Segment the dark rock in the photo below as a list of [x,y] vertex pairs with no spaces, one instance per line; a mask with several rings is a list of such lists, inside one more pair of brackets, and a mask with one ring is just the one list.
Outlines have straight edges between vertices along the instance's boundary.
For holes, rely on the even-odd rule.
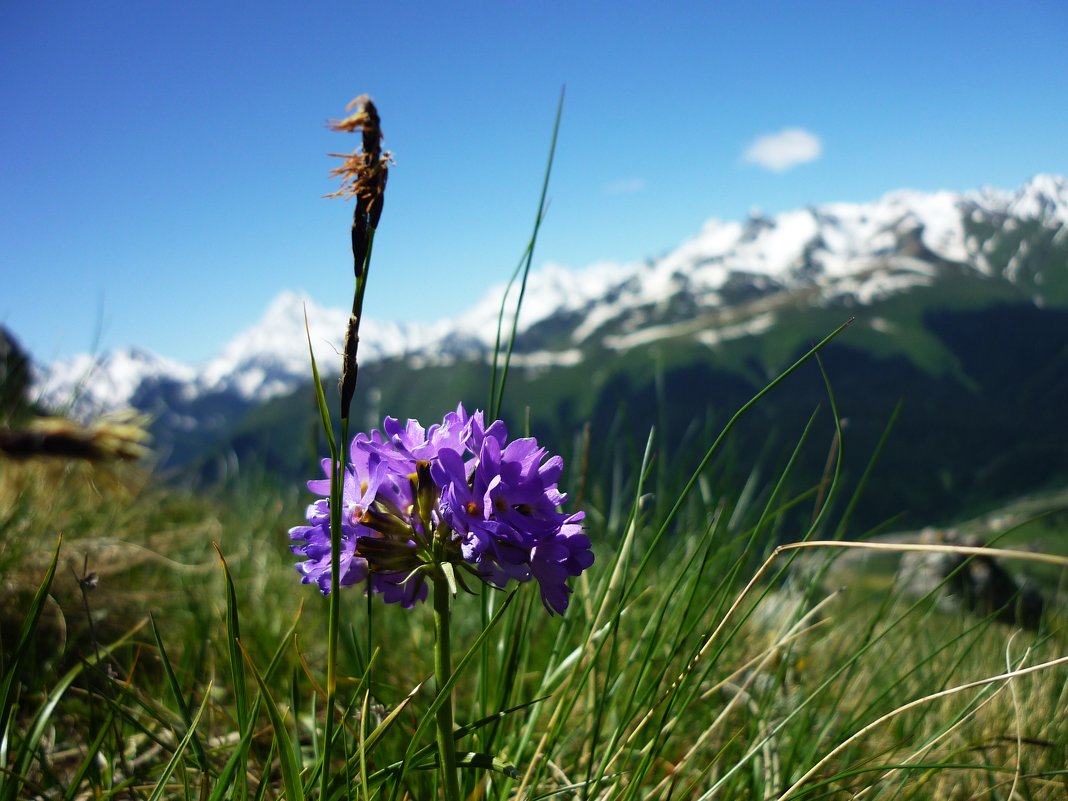
[[10,332],[0,325],[0,424],[9,425],[29,412],[31,405],[29,400],[30,378],[29,358]]
[[[958,609],[982,616],[991,616],[999,622],[1035,631],[1040,625],[1045,605],[1044,598],[1038,590],[1020,582],[991,555],[972,555],[956,553],[907,553],[902,558],[897,581],[905,592],[918,596],[940,593],[940,606],[945,610]],[[986,547],[979,538],[962,536],[958,532],[925,529],[920,538],[921,544]]]

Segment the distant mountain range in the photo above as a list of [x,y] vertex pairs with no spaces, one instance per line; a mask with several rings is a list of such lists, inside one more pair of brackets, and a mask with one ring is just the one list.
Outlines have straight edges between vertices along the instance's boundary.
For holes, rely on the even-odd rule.
[[[856,406],[842,410],[855,428],[883,425],[891,401],[904,394],[919,425],[953,430],[967,419],[972,428],[957,433],[977,445],[1005,424],[975,416],[994,397],[1001,398],[991,414],[1016,415],[1018,425],[1046,418],[1023,403],[1068,409],[1068,195],[1068,180],[1041,174],[1013,192],[986,188],[964,193],[898,191],[866,204],[829,204],[736,222],[709,221],[697,235],[662,257],[632,264],[598,264],[577,272],[550,264],[530,275],[512,361],[517,371],[510,411],[520,420],[526,404],[551,435],[565,438],[586,420],[619,419],[619,407],[632,408],[626,422],[605,424],[640,429],[645,417],[676,419],[666,437],[681,446],[691,419],[721,419],[806,347],[851,315],[858,319],[826,359],[846,365],[831,381],[841,383]],[[304,308],[321,371],[336,365],[347,311],[319,307],[293,293],[282,293],[259,323],[226,345],[219,357],[198,368],[131,348],[37,367],[36,387],[44,404],[82,414],[127,405],[152,413],[165,465],[201,464],[213,454],[262,455],[271,463],[267,425],[294,430],[292,415],[309,413],[308,393],[299,391],[309,380]],[[423,414],[457,397],[481,406],[504,288],[499,286],[457,319],[430,325],[363,322],[359,359],[364,413]],[[966,480],[953,471],[979,469],[982,459],[952,444],[927,454],[940,439],[935,431],[922,449],[943,496],[1020,490],[1019,481],[995,484],[1001,470]],[[1068,474],[1068,452],[1051,441],[1050,422],[1035,444],[1046,456],[1025,473],[1034,481]],[[811,382],[815,390],[790,394],[794,405],[822,399],[822,382]],[[773,413],[766,422],[784,431],[798,414]],[[863,429],[856,439],[872,445],[874,434]],[[1010,433],[999,448],[1017,452]],[[947,511],[932,500],[926,515]],[[939,452],[951,463],[942,478]],[[280,470],[299,470],[298,464],[278,464]],[[897,494],[915,510],[908,493]]]

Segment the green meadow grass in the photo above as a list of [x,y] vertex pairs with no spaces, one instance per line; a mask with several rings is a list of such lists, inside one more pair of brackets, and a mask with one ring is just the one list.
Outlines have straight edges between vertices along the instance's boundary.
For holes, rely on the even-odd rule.
[[[1065,657],[1068,649],[1058,598],[1041,632],[1020,632],[990,620],[940,612],[933,600],[899,597],[885,572],[859,573],[842,588],[819,581],[821,554],[833,559],[838,548],[812,548],[787,572],[793,551],[766,561],[775,540],[833,536],[839,521],[828,511],[810,531],[790,529],[797,507],[813,508],[817,492],[783,498],[780,479],[724,496],[715,452],[688,491],[657,465],[654,440],[643,465],[620,465],[615,482],[595,481],[586,502],[598,562],[578,582],[566,615],[548,618],[532,586],[513,594],[487,590],[485,618],[480,598],[462,595],[454,601],[457,736],[464,798],[779,798],[804,777],[790,798],[1064,798],[1068,730],[1065,664],[953,692],[958,686]],[[3,469],[4,672],[0,798],[315,798],[326,766],[329,798],[435,798],[438,792],[429,708],[434,700],[431,609],[401,610],[343,592],[336,717],[343,725],[329,766],[322,765],[326,604],[313,588],[299,585],[288,554],[286,529],[299,520],[304,497],[253,481],[214,498],[165,488],[136,467],[4,462]],[[818,447],[803,430],[796,448]],[[845,508],[832,494],[823,508]]]

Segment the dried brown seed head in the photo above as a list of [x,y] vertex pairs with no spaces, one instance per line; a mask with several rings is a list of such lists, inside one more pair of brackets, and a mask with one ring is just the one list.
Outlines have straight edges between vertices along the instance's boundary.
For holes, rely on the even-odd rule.
[[342,188],[326,197],[350,197],[358,199],[358,213],[366,215],[368,224],[375,228],[381,213],[383,195],[388,177],[388,168],[392,160],[391,154],[381,150],[382,134],[379,115],[374,104],[367,95],[361,95],[349,103],[346,110],[356,110],[343,120],[330,120],[329,127],[334,131],[351,133],[362,132],[362,147],[350,154],[329,154],[344,161],[340,166],[331,170],[330,176],[342,178]]

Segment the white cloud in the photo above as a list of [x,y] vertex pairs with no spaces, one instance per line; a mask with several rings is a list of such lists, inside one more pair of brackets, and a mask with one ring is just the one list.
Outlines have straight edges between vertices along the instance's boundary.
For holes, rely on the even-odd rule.
[[633,177],[616,180],[609,183],[604,186],[604,193],[611,195],[615,195],[630,194],[640,192],[645,189],[646,183],[642,178]]
[[788,128],[776,133],[760,136],[750,144],[743,154],[743,160],[748,163],[752,163],[774,172],[783,172],[801,164],[816,160],[822,155],[822,142],[817,136],[801,128]]

